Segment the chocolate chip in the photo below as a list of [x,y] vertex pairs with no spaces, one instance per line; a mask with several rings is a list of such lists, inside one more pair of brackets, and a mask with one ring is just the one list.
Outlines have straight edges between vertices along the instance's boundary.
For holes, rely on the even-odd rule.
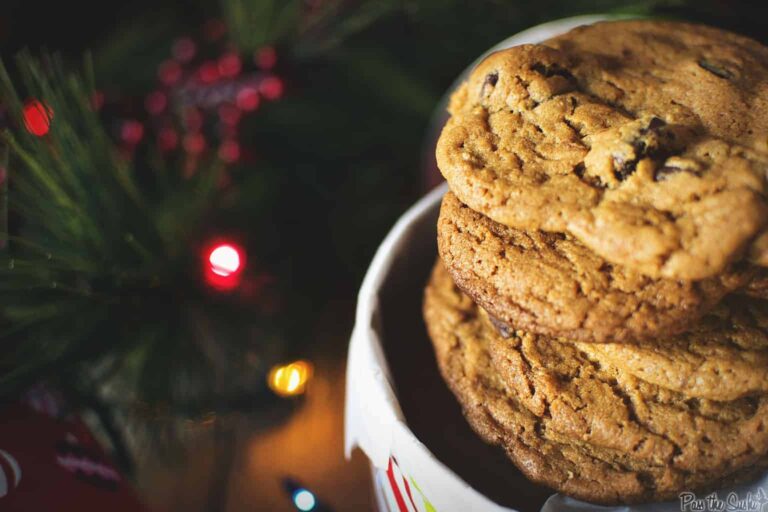
[[564,78],[568,80],[574,80],[575,78],[571,72],[557,64],[546,65],[542,63],[537,62],[532,65],[531,68],[534,71],[548,78],[550,77],[559,76]]
[[658,182],[659,181],[663,181],[667,179],[671,175],[676,174],[683,171],[683,169],[677,167],[669,166],[664,166],[657,169],[654,174],[654,181]]
[[480,89],[480,96],[486,96],[491,92],[489,91],[495,87],[499,80],[499,71],[493,71],[485,75],[485,80],[483,81],[483,85]]
[[636,138],[629,142],[633,152],[632,158],[626,159],[624,155],[614,155],[614,175],[617,180],[622,181],[629,177],[636,169],[638,162],[646,157],[659,158],[663,156],[661,149],[655,145],[649,147],[646,135],[650,133],[658,133],[660,129],[666,126],[666,121],[654,116],[648,122],[647,126],[639,130]]
[[489,314],[489,318],[492,324],[503,338],[508,339],[513,336],[514,330],[510,325],[494,316]]
[[650,121],[648,125],[647,130],[655,130],[660,128],[666,125],[666,123],[663,119],[653,116]]
[[719,77],[725,79],[732,79],[734,76],[732,72],[725,68],[712,62],[705,59],[700,59],[697,64],[702,68]]
[[701,176],[701,172],[695,168],[679,167],[672,165],[664,165],[656,170],[654,174],[654,181],[663,181],[667,179],[670,175],[676,174],[681,172],[685,172],[698,177]]
[[599,177],[585,174],[586,169],[584,163],[580,161],[573,169],[574,174],[583,182],[595,188],[600,189],[605,189],[606,185],[601,181]]
[[623,181],[636,171],[637,164],[646,154],[647,144],[641,140],[635,140],[630,143],[633,149],[634,157],[626,161],[621,155],[614,155],[614,160],[616,165],[613,172],[616,179],[620,181]]
[[481,90],[481,96],[486,96],[488,87],[493,88],[497,84],[499,77],[497,70],[487,74],[484,80]]

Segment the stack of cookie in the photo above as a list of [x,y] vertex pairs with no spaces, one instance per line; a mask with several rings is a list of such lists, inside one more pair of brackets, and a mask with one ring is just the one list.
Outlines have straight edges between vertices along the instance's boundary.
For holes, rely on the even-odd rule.
[[478,435],[504,448],[514,463],[531,479],[578,498],[605,504],[673,499],[681,492],[720,488],[760,475],[768,466],[768,307],[764,299],[768,282],[761,267],[768,265],[768,216],[766,174],[768,167],[768,49],[749,39],[707,27],[672,22],[624,21],[583,27],[539,45],[517,47],[497,53],[483,61],[452,97],[449,120],[437,145],[438,164],[451,189],[443,199],[438,226],[439,259],[425,293],[424,316],[442,374]]

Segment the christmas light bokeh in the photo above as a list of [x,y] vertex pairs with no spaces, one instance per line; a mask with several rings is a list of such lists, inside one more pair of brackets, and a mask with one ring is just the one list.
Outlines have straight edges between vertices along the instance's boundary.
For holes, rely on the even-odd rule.
[[206,284],[217,290],[224,291],[229,291],[239,287],[241,280],[241,276],[245,263],[245,250],[232,242],[224,241],[211,244],[204,250],[204,276]]
[[53,118],[53,110],[42,102],[36,99],[31,99],[24,104],[23,114],[25,126],[28,132],[38,137],[46,135],[50,129],[51,121]]
[[288,397],[304,394],[307,384],[312,376],[313,370],[313,366],[310,362],[303,360],[299,360],[286,365],[281,365],[273,367],[269,374],[267,381],[269,386],[274,392],[280,396]]

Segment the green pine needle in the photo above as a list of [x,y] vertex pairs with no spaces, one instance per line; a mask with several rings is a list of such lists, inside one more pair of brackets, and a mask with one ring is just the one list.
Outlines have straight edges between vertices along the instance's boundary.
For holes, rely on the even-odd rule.
[[[199,284],[196,237],[216,199],[220,163],[215,160],[203,166],[193,179],[183,179],[181,170],[171,170],[165,189],[143,191],[135,178],[136,167],[118,153],[91,105],[92,80],[66,70],[60,58],[50,56],[40,61],[23,52],[17,60],[15,82],[6,67],[0,64],[0,97],[10,117],[10,127],[2,133],[8,177],[0,190],[0,238],[8,244],[0,254],[0,335],[4,348],[0,361],[0,395],[9,395],[40,379],[75,379],[78,385],[88,381],[92,394],[102,379],[92,371],[106,360],[127,362],[116,365],[125,372],[119,379],[130,381],[129,375],[141,375],[142,385],[127,394],[144,403],[173,403],[184,397],[187,408],[195,396],[189,389],[209,390],[212,385],[201,372],[201,382],[184,387],[176,376],[185,369],[168,361],[206,358],[194,341],[196,334],[192,322],[184,321],[184,311],[192,307],[204,312],[221,299],[211,296]],[[40,138],[24,129],[23,107],[31,99],[39,100],[51,113],[49,132]],[[138,354],[164,354],[162,363],[152,357],[134,357]],[[224,341],[242,342],[244,338],[232,336]],[[10,235],[6,227],[9,216],[13,220]],[[226,313],[220,317],[232,323]]]

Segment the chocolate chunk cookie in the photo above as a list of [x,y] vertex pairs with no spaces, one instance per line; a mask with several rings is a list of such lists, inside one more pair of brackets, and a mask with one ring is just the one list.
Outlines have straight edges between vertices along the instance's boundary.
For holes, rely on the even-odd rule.
[[732,298],[707,315],[688,332],[674,337],[663,336],[656,340],[635,344],[608,344],[576,343],[577,348],[592,360],[602,364],[608,364],[648,382],[680,392],[687,396],[723,401],[734,400],[746,396],[768,393],[768,305],[765,301]]
[[[609,365],[643,380],[691,397],[722,401],[727,401],[768,392],[768,303],[762,300],[749,300],[743,297],[731,297],[700,320],[691,330],[676,336],[664,336],[638,343],[596,343],[574,342],[575,347],[598,365]],[[516,337],[514,328],[510,324],[488,314],[489,320],[502,338]]]
[[518,331],[507,340],[498,335],[489,341],[494,366],[515,397],[540,419],[554,439],[579,443],[586,449],[620,460],[641,472],[663,467],[670,482],[691,477],[702,479],[705,475],[728,474],[760,460],[768,450],[768,396],[764,395],[729,401],[717,401],[692,397],[657,386],[602,362],[593,360],[572,344],[556,342],[552,339]]
[[[580,499],[607,504],[672,499],[682,490],[702,490],[748,478],[765,467],[767,406],[764,399],[746,400],[721,405],[697,399],[680,402],[679,395],[632,378],[619,380],[615,373],[608,375],[566,343],[563,356],[544,348],[522,349],[523,343],[502,339],[473,302],[456,288],[446,270],[438,263],[425,292],[424,315],[442,375],[458,399],[471,426],[489,443],[500,445],[523,473],[533,480]],[[525,374],[517,378],[498,346],[492,359],[491,344],[511,347],[504,351],[508,356],[533,354]],[[704,451],[697,455],[686,443]],[[586,418],[594,418],[596,422],[588,425]],[[572,382],[580,382],[575,391]]]
[[438,225],[438,245],[441,258],[458,286],[493,316],[520,329],[578,341],[619,342],[660,337],[665,339],[684,330],[715,305],[728,293],[744,285],[754,271],[730,272],[696,282],[679,280],[650,278],[619,265],[610,264],[568,234],[518,230],[502,225],[470,209],[449,192],[443,199]]
[[620,21],[582,27],[539,45],[525,45],[498,52],[485,59],[451,98],[450,117],[437,144],[437,162],[453,193],[471,208],[500,223],[517,229],[567,232],[610,263],[622,265],[651,277],[700,280],[723,272],[730,263],[746,255],[759,265],[768,265],[766,170],[768,163],[768,49],[751,39],[708,27],[675,22],[651,21]]

